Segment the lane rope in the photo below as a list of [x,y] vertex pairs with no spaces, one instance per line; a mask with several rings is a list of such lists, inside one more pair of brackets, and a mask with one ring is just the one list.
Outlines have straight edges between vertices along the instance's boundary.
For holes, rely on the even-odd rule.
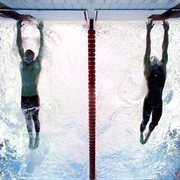
[[90,27],[88,31],[88,82],[89,108],[89,175],[91,180],[97,179],[96,178],[96,87],[95,89],[96,81],[95,60],[95,37],[94,23],[93,19],[90,19]]

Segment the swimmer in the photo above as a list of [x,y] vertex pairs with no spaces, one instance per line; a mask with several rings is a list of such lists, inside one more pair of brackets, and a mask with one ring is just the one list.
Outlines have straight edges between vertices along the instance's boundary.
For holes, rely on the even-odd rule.
[[[164,34],[164,38],[162,46],[162,59],[161,61],[155,56],[150,57],[151,51],[151,44],[150,33],[154,25],[152,20],[150,20],[146,25],[147,30],[146,41],[146,49],[144,57],[144,75],[147,82],[147,86],[148,90],[147,94],[144,100],[143,109],[143,119],[140,126],[140,140],[141,144],[145,144],[148,140],[152,132],[156,126],[157,126],[162,114],[162,109],[163,105],[162,98],[162,94],[166,78],[166,65],[168,61],[168,36],[169,24],[167,21],[163,21]],[[143,134],[143,133],[150,118],[151,112],[152,114],[152,120],[149,126],[149,131],[145,134],[145,138]]]
[[[40,101],[39,94],[37,89],[39,78],[39,77],[41,70],[41,63],[43,52],[44,41],[43,30],[43,24],[44,23],[40,22],[36,25],[40,33],[40,44],[38,56],[35,59],[35,53],[31,50],[29,49],[24,52],[24,50],[22,44],[21,30],[22,26],[23,26],[22,21],[17,21],[17,45],[19,54],[21,58],[20,66],[21,78],[22,82],[21,101],[21,107],[26,120],[27,129],[29,136],[29,147],[30,149],[34,149],[38,147],[39,145],[39,136],[40,130],[39,111]],[[34,141],[32,128],[33,130],[33,121],[36,133],[35,141]]]

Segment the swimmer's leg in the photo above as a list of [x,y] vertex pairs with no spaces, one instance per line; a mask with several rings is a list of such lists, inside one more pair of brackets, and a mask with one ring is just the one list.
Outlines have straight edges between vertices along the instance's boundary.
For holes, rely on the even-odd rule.
[[162,101],[161,99],[161,103],[159,107],[158,108],[154,108],[153,112],[152,113],[152,121],[149,126],[149,130],[147,134],[146,133],[144,142],[146,143],[148,140],[152,132],[156,126],[157,126],[162,114]]
[[153,112],[152,113],[152,121],[149,126],[149,131],[151,131],[152,132],[156,126],[157,126],[162,114],[162,99],[161,102],[158,108],[154,108]]
[[25,112],[25,110],[23,111],[26,121],[27,129],[29,136],[29,148],[32,149],[33,149],[33,140],[32,125],[32,114],[26,110]]
[[38,136],[36,136],[33,149],[34,149],[38,148],[39,144],[39,140],[40,140]]
[[34,149],[36,149],[39,145],[39,138],[40,128],[39,113],[39,109],[37,109],[33,114],[33,119],[35,127],[36,135],[34,145]]
[[29,137],[29,148],[32,149],[33,149],[33,136]]
[[33,117],[34,124],[36,133],[38,132],[39,134],[40,130],[40,126],[39,115],[39,109],[36,109],[35,112],[34,112],[32,117]]
[[140,140],[141,144],[145,144],[144,140],[143,133],[146,128],[146,126],[149,120],[152,109],[151,110],[151,105],[148,100],[148,98],[146,98],[144,99],[143,112],[143,119],[140,126]]
[[146,98],[144,99],[143,112],[143,119],[140,126],[140,131],[143,132],[144,132],[144,131],[146,128],[146,126],[149,120],[150,116],[152,110],[151,105],[149,102],[148,98]]

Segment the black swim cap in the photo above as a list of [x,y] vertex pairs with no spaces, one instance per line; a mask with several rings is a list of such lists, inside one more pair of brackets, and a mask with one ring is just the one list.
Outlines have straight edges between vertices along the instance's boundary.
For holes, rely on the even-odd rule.
[[27,49],[25,53],[30,54],[34,56],[35,54],[32,50],[28,49],[28,51]]

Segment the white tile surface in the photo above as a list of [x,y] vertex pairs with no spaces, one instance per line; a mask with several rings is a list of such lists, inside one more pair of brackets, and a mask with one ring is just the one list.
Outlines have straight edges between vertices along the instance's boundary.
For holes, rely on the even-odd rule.
[[78,0],[65,0],[66,3],[79,3]]
[[64,8],[61,3],[59,3],[53,2],[53,7],[54,5],[55,9],[64,9]]
[[17,12],[21,14],[30,14],[38,20],[49,21],[53,20],[54,21],[85,21],[84,15],[84,11],[76,11],[72,10],[72,11],[67,10],[69,11],[64,10],[60,11],[38,11],[34,10],[28,11],[18,10]]
[[[50,0],[54,3],[65,3],[65,1],[63,0]],[[38,0],[41,1],[43,0]],[[47,1],[49,0],[45,0]]]
[[[64,10],[65,15],[66,15],[65,11],[68,10],[83,10],[81,11],[87,10],[88,12],[89,18],[94,18],[94,11],[97,10],[118,10],[118,14],[120,10],[122,10],[121,14],[126,13],[128,14],[129,10],[138,10],[136,11],[137,13],[133,14],[131,17],[132,21],[133,19],[146,18],[142,12],[141,14],[141,10],[167,10],[173,7],[179,3],[180,3],[180,0],[1,0],[2,3],[13,9],[13,7],[16,11],[17,9],[26,10],[52,10],[48,15],[49,16],[48,18],[45,14],[44,18],[50,20],[50,19],[54,20],[54,18],[57,19],[52,12],[55,10]],[[71,12],[73,17],[71,18],[75,19],[79,19],[79,15],[78,14],[76,18],[76,13]],[[101,13],[106,17],[102,18],[103,19],[108,19],[106,13]],[[113,18],[118,19],[118,17],[115,17],[117,13],[110,17]],[[31,11],[28,11],[28,15],[29,14],[33,15],[34,11],[32,11],[32,14],[31,13]],[[128,10],[127,13],[123,10]],[[137,16],[142,16],[140,17],[135,17]],[[38,17],[38,14],[35,15]],[[61,17],[65,17],[64,15]],[[70,17],[70,15],[67,16]],[[130,18],[129,15],[128,18]]]
[[79,0],[79,3],[87,3],[88,0]]
[[117,3],[118,0],[105,0],[105,3]]
[[153,14],[161,14],[166,11],[152,11],[146,10],[138,11],[134,10],[130,11],[132,10],[126,11],[127,10],[121,11],[115,10],[111,10],[107,11],[109,10],[100,11],[102,10],[98,11],[98,21],[99,21],[103,20],[102,21],[106,20],[107,21],[109,20],[110,21],[112,20],[117,21],[115,20],[119,21],[119,20],[123,21],[127,21],[132,20],[132,16],[134,20],[145,20],[150,16]]
[[131,4],[143,3],[145,1],[143,0],[135,0],[131,1]]
[[118,3],[127,3],[131,2],[131,0],[119,0]]

